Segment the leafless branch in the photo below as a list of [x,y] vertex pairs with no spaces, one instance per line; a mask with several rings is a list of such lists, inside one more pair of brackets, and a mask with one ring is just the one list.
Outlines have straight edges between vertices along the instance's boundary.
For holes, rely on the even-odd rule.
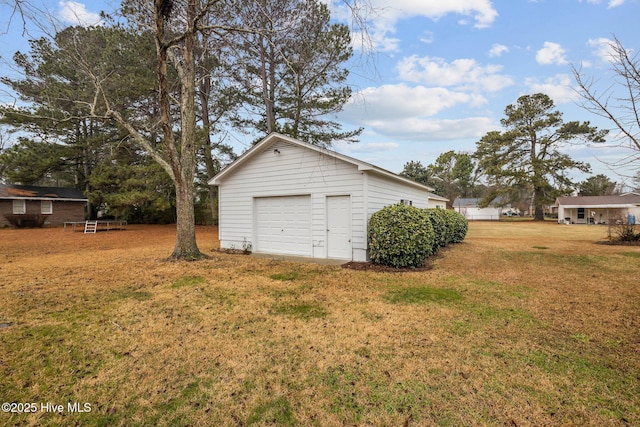
[[637,55],[632,55],[630,51],[626,49],[618,39],[614,37],[614,41],[609,44],[611,51],[611,71],[614,76],[613,83],[602,89],[598,89],[599,82],[592,77],[585,76],[579,67],[571,67],[578,86],[578,92],[582,99],[581,106],[587,111],[611,121],[619,133],[618,139],[622,141],[621,145],[626,146],[635,152],[622,162],[625,163],[629,159],[637,159],[640,152],[640,64]]

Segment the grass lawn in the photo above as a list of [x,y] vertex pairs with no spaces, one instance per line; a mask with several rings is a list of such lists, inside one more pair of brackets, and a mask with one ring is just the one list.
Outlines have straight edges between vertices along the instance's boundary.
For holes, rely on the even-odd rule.
[[472,222],[466,240],[439,253],[428,271],[397,273],[353,270],[332,266],[290,262],[217,252],[216,228],[198,228],[199,246],[211,259],[188,263],[166,262],[174,247],[174,226],[132,226],[127,230],[88,235],[55,229],[0,229],[0,394],[3,402],[16,402],[0,414],[0,425],[166,426],[332,426],[591,425],[596,426],[640,425],[640,247],[596,245],[608,235],[605,227],[526,222]]

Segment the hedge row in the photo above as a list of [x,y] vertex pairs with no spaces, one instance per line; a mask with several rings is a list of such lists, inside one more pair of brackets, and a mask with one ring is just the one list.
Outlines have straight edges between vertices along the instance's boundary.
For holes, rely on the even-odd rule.
[[400,203],[388,206],[373,214],[369,222],[368,237],[371,262],[397,268],[414,268],[423,266],[427,258],[436,253],[439,248],[451,243],[458,243],[464,241],[468,228],[468,223],[465,217],[453,210],[435,209],[421,209]]
[[5,214],[4,216],[9,223],[15,227],[20,228],[39,228],[43,227],[44,223],[46,222],[47,216],[42,214],[21,214],[17,215],[13,214]]

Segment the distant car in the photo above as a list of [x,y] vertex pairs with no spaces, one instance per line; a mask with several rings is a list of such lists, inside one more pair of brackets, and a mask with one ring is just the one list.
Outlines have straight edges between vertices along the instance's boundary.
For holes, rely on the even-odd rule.
[[507,212],[503,212],[503,215],[510,217],[517,216],[517,213],[516,213],[512,211],[505,211]]

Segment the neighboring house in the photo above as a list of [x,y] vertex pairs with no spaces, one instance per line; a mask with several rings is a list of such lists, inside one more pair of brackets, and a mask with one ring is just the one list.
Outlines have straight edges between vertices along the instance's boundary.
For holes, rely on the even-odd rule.
[[44,187],[19,185],[0,185],[0,227],[11,225],[4,215],[42,214],[46,216],[45,225],[61,225],[69,221],[85,221],[85,208],[88,200],[80,191],[70,188]]
[[629,222],[629,215],[635,216],[635,224],[640,220],[640,194],[636,193],[627,193],[622,195],[602,196],[584,196],[560,197],[556,199],[556,204],[558,211],[558,222],[569,224],[606,224],[625,223]]
[[210,180],[209,184],[219,186],[219,233],[221,249],[249,249],[253,252],[360,261],[368,261],[367,225],[371,215],[385,206],[401,202],[421,208],[429,208],[431,188],[359,160],[279,134],[272,133],[250,149]]
[[428,208],[431,208],[446,209],[446,204],[450,200],[446,198],[433,193],[428,193]]
[[486,207],[479,207],[480,198],[455,198],[453,205],[453,209],[460,213],[469,220],[500,220],[503,207],[499,205],[497,199],[493,201]]

